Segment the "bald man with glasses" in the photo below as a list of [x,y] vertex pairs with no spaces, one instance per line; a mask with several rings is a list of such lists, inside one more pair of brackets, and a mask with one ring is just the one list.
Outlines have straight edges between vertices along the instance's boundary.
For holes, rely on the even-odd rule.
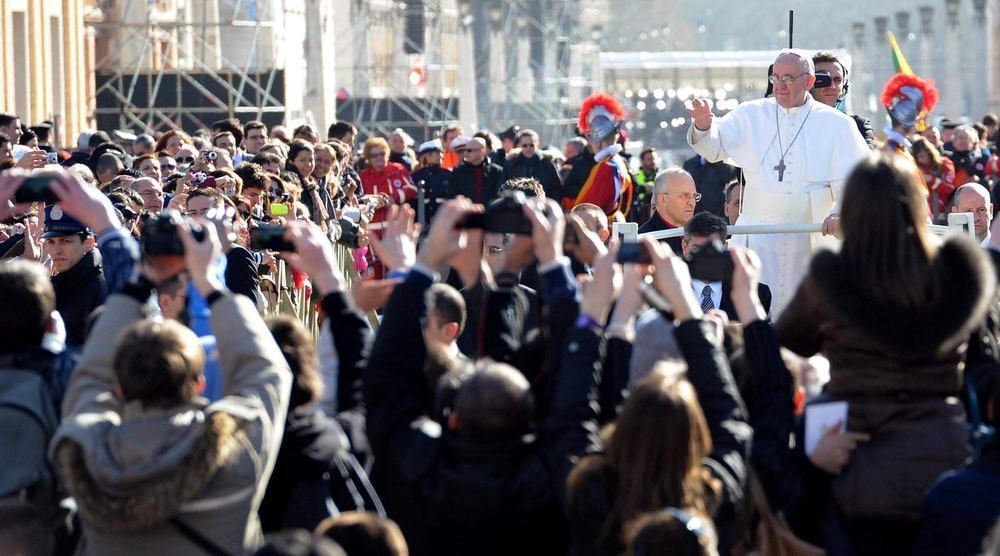
[[[639,228],[639,234],[656,231],[683,228],[694,215],[697,202],[701,200],[702,196],[696,189],[695,183],[692,177],[687,171],[675,167],[660,172],[655,178],[652,191],[651,200],[653,211],[648,221]],[[668,244],[677,255],[683,255],[682,244],[682,236],[661,240]]]

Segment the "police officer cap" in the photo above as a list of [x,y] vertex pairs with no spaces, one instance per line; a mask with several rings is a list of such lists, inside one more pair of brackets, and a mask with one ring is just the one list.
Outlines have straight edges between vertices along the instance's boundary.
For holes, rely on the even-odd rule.
[[65,213],[59,205],[53,205],[45,208],[45,231],[41,238],[60,237],[81,234],[91,234],[91,231],[84,225],[69,215]]

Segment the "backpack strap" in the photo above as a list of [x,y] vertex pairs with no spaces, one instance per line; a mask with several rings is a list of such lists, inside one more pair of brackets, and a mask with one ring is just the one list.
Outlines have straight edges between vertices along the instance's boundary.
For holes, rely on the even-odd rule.
[[172,525],[188,540],[210,556],[235,556],[220,546],[215,542],[202,534],[198,531],[174,515],[167,521]]

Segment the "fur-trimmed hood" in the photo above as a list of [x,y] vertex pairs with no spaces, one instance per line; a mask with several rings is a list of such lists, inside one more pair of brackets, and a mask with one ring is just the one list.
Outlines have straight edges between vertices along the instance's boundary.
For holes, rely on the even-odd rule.
[[[189,502],[200,494],[220,470],[230,464],[239,455],[243,433],[239,428],[240,422],[226,412],[210,413],[205,423],[191,424],[194,429],[189,450],[176,464],[145,477],[111,483],[100,475],[107,475],[106,470],[94,471],[88,464],[88,454],[93,447],[81,445],[85,438],[66,436],[57,439],[54,448],[54,460],[59,473],[76,500],[83,518],[88,525],[105,532],[124,532],[141,530],[165,521],[180,510],[182,504]],[[109,435],[103,435],[105,443],[113,442]],[[120,472],[119,476],[135,475],[134,468],[131,473]]]
[[858,295],[851,275],[840,256],[830,251],[819,252],[813,257],[809,275],[828,302],[831,310],[847,319],[888,351],[911,354],[932,354],[955,347],[967,339],[974,328],[983,321],[989,305],[995,294],[997,280],[991,261],[978,245],[966,238],[954,237],[946,240],[940,248],[932,268],[940,284],[941,297],[922,307],[912,310],[881,304]]

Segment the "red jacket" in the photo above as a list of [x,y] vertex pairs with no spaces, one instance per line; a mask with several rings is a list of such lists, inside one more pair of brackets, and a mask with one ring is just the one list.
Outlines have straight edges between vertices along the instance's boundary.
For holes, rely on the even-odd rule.
[[953,162],[947,158],[943,158],[940,166],[936,169],[929,167],[921,167],[924,179],[929,191],[928,203],[933,214],[934,211],[933,201],[935,192],[938,198],[938,214],[946,213],[953,194],[956,188],[955,182],[956,174]]
[[[359,173],[362,188],[365,195],[387,194],[393,204],[402,204],[416,197],[417,189],[413,183],[410,174],[401,164],[389,162],[381,172],[376,171],[373,167],[369,166]],[[380,230],[386,215],[386,209],[379,209],[375,213],[368,229],[373,230]]]

